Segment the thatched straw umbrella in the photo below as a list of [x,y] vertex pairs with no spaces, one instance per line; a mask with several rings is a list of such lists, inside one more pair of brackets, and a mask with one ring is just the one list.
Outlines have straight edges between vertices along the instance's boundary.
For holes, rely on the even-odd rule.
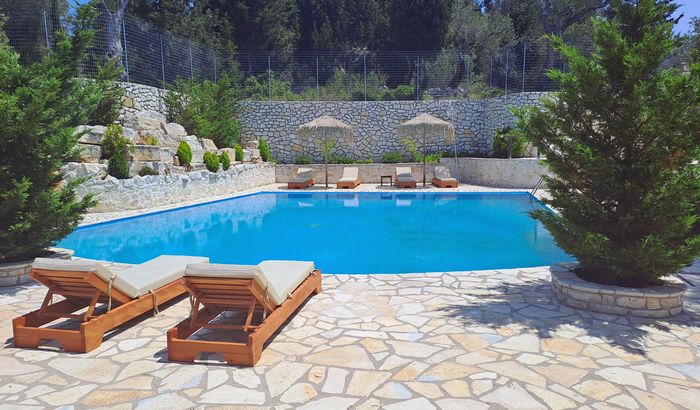
[[298,129],[300,137],[314,141],[320,140],[323,144],[325,167],[325,184],[328,188],[328,167],[329,141],[344,141],[352,145],[354,141],[354,134],[351,126],[339,120],[329,116],[322,116],[307,123],[301,124]]
[[400,124],[397,131],[400,138],[406,137],[415,140],[417,136],[422,137],[423,167],[423,186],[427,185],[425,172],[426,166],[426,148],[428,137],[444,137],[444,144],[451,144],[454,139],[455,133],[454,126],[450,123],[427,113],[423,113],[410,120]]

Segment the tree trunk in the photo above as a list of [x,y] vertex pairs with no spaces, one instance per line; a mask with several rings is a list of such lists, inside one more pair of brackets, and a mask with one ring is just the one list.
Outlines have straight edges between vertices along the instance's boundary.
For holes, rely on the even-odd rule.
[[122,29],[124,14],[129,0],[120,0],[120,4],[116,11],[112,11],[104,0],[97,5],[102,20],[105,34],[105,56],[106,60],[117,59],[117,65],[123,68],[123,60]]

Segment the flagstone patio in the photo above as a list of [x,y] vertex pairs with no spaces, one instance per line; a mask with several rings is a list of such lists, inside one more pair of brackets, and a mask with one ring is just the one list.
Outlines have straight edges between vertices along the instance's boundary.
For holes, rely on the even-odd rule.
[[219,364],[216,357],[205,357],[207,364],[190,365],[167,362],[165,331],[188,315],[190,305],[186,299],[131,323],[115,332],[95,351],[81,355],[51,350],[22,350],[12,347],[11,318],[40,306],[45,289],[34,285],[0,290],[0,338],[7,343],[0,351],[0,408],[40,408],[53,407],[138,409],[237,406],[318,409],[368,408],[404,409],[553,408],[697,408],[700,398],[700,297],[692,286],[684,313],[670,319],[655,320],[589,313],[561,306],[552,296],[548,268],[404,275],[325,275],[323,293],[313,297],[269,344],[256,368],[238,368]]

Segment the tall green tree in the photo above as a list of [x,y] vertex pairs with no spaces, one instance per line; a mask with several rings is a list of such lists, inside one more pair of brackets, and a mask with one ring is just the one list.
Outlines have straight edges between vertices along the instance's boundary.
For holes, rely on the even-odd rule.
[[392,49],[402,51],[419,51],[440,49],[444,46],[447,33],[451,1],[447,0],[391,0],[388,7],[388,12],[390,24],[389,36]]
[[594,20],[596,50],[591,58],[584,57],[573,47],[565,45],[561,38],[552,37],[555,49],[562,54],[567,63],[567,72],[553,71],[550,76],[562,87],[555,99],[546,100],[542,108],[531,108],[519,111],[519,126],[525,136],[535,143],[546,156],[545,163],[554,175],[546,179],[552,198],[546,201],[556,212],[536,211],[531,214],[547,227],[559,245],[580,262],[579,275],[590,280],[628,286],[647,286],[691,263],[700,253],[700,237],[693,227],[698,225],[700,198],[700,168],[696,162],[700,157],[700,66],[696,59],[686,71],[659,68],[680,43],[672,33],[673,21],[670,16],[678,7],[669,0],[614,0],[607,18]]
[[68,11],[68,0],[0,0],[0,13],[6,17],[4,28],[10,43],[20,55],[20,61],[26,63],[39,60],[44,55],[49,46],[55,43],[54,34],[62,29],[61,20],[65,18]]
[[[22,65],[18,54],[9,47],[5,38],[0,32],[0,260],[22,260],[34,257],[72,231],[82,218],[83,213],[94,203],[90,196],[77,201],[74,189],[79,180],[66,184],[62,183],[61,165],[78,156],[76,145],[79,137],[74,133],[76,125],[85,124],[101,100],[99,89],[91,83],[78,78],[80,61],[92,37],[92,32],[77,30],[70,36],[62,32],[55,33],[57,43],[52,53],[38,62]],[[82,7],[78,12],[79,19],[86,11]]]

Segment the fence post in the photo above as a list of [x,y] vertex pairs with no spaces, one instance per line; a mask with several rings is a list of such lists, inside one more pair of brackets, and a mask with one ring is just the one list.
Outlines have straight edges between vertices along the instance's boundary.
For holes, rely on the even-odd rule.
[[465,59],[465,64],[466,90],[466,99],[469,100],[469,91],[470,83],[469,85],[470,77],[470,73],[469,68],[470,70],[470,64],[469,66],[470,60],[468,56]]
[[363,62],[364,82],[364,101],[367,101],[367,76],[366,57],[366,53],[364,53],[363,56]]
[[217,59],[215,53],[213,57],[214,73],[214,81],[216,82],[218,81],[217,76]]
[[123,47],[125,62],[125,71],[127,79],[127,82],[130,82],[129,67],[128,55],[128,51],[127,36],[125,26],[125,20],[126,19],[122,18],[122,24],[123,44],[124,42]]
[[270,102],[271,100],[271,77],[272,73],[271,66],[271,57],[272,56],[268,55],[268,98]]
[[508,93],[508,80],[509,74],[508,76],[509,70],[509,51],[507,48],[506,52],[506,56],[505,75],[505,81],[504,86],[505,94],[507,97]]
[[46,46],[49,54],[51,54],[51,49],[48,30],[47,15],[45,9],[43,12],[44,26],[45,36]]
[[522,91],[520,92],[525,92],[526,71],[526,58],[527,46],[525,40],[523,43],[523,53],[522,74]]
[[416,99],[418,102],[419,98],[419,87],[420,65],[420,56],[418,56],[416,62],[416,79],[415,83],[416,91]]
[[488,74],[489,82],[489,89],[493,88],[492,87],[492,61],[493,59],[491,55],[489,55],[489,76]]
[[318,102],[320,97],[319,82],[319,60],[317,56],[316,59],[316,99]]
[[194,77],[193,70],[193,61],[192,50],[192,46],[190,42],[189,47],[189,53],[190,65],[191,79],[195,78]]
[[163,38],[163,37],[164,36],[160,35],[160,50],[161,64],[162,78],[163,82],[163,86],[165,85],[166,81],[165,73],[164,60]]

